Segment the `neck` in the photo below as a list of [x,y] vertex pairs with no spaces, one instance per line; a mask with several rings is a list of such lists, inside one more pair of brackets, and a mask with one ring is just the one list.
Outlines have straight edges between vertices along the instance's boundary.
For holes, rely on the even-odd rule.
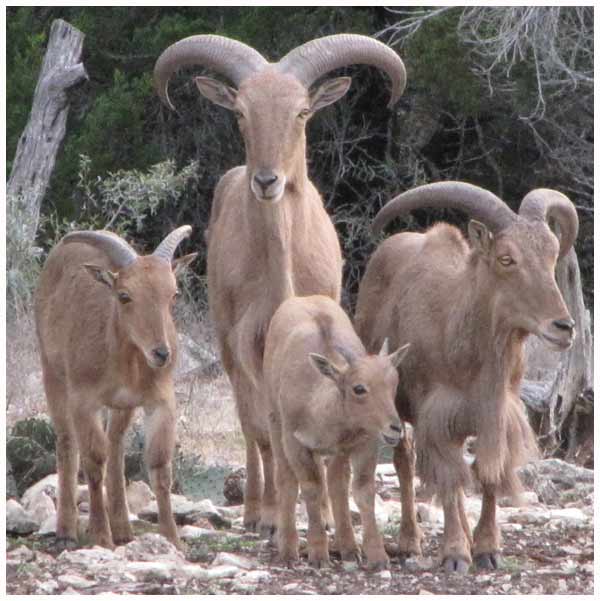
[[477,435],[477,462],[482,476],[489,481],[498,481],[503,474],[505,457],[507,452],[506,423],[506,408],[510,395],[517,395],[522,374],[521,356],[526,333],[515,328],[498,310],[494,303],[494,288],[476,269],[469,274],[470,286],[463,285],[462,289],[471,291],[461,297],[461,303],[454,313],[456,331],[451,334],[451,340],[460,340],[453,348],[462,363],[455,365],[457,372],[465,374],[466,379],[462,384],[469,393],[468,402],[465,407],[465,423],[471,423],[470,433]]

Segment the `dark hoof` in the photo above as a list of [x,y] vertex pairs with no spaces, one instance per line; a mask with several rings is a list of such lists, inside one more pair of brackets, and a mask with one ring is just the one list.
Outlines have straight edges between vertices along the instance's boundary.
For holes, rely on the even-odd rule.
[[367,562],[367,570],[371,572],[379,572],[384,570],[388,570],[390,568],[390,564],[389,560],[377,560],[379,561]]
[[57,551],[61,552],[65,550],[70,551],[77,549],[78,545],[77,540],[70,538],[56,538],[54,546]]
[[443,567],[447,573],[468,574],[470,563],[460,558],[454,558],[450,557],[445,559],[443,563]]
[[276,532],[276,526],[271,524],[265,524],[261,523],[259,526],[259,533],[261,538],[268,539],[272,542],[274,541],[274,536]]
[[500,554],[496,552],[492,552],[488,553],[483,553],[479,554],[474,557],[474,562],[478,569],[496,569],[500,568],[502,563]]
[[243,524],[246,531],[254,533],[258,531],[259,525],[259,521],[258,519],[256,520],[244,520]]
[[329,559],[309,559],[309,562],[308,562],[310,566],[316,569],[326,569],[331,567],[331,563],[330,563]]

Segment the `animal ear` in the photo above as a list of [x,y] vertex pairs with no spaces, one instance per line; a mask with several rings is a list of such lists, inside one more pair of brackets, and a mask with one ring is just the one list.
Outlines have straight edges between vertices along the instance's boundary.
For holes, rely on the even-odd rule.
[[118,274],[102,268],[96,265],[90,264],[84,264],[83,266],[97,281],[102,283],[108,286],[109,288],[114,289],[118,275]]
[[335,102],[345,95],[351,83],[351,77],[341,77],[339,78],[331,79],[325,82],[310,95],[310,109],[313,113]]
[[493,236],[487,227],[487,226],[480,222],[475,220],[471,220],[468,225],[468,234],[472,247],[478,250],[484,254],[489,254],[492,246]]
[[212,78],[199,76],[194,78],[194,80],[201,94],[209,100],[214,103],[230,110],[233,110],[237,94],[236,90]]
[[309,360],[315,369],[324,376],[330,378],[337,384],[342,376],[341,372],[328,358],[316,353],[309,353]]
[[177,277],[184,272],[187,267],[197,258],[198,254],[196,251],[195,253],[191,253],[177,259],[173,260],[171,264],[174,275]]
[[389,355],[389,359],[394,367],[397,368],[402,361],[406,355],[410,346],[410,342],[400,347],[393,353]]

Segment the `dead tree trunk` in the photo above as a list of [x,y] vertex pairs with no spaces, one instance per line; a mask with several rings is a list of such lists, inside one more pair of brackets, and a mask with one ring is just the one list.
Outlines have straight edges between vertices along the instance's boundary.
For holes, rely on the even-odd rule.
[[574,458],[581,446],[588,447],[593,433],[593,345],[590,313],[584,306],[579,267],[575,251],[571,249],[564,259],[557,264],[556,273],[557,282],[576,325],[577,336],[571,349],[567,352],[557,353],[549,350],[536,337],[530,337],[526,348],[527,364],[526,378],[522,386],[521,395],[528,408],[533,413],[542,444],[550,453],[561,448],[568,458]]
[[66,91],[72,86],[87,78],[87,74],[83,65],[80,61],[84,34],[63,20],[58,19],[54,21],[51,27],[48,45],[35,91],[32,107],[28,123],[19,141],[11,173],[7,186],[7,195],[10,200],[9,205],[19,211],[24,221],[22,225],[24,238],[33,243],[37,229],[41,203],[46,191],[55,163],[56,156],[65,134],[69,104]]

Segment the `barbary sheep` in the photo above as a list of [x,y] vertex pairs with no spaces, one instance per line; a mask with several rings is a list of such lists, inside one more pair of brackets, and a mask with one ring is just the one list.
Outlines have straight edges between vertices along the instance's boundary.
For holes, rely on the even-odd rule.
[[[150,256],[139,256],[127,242],[109,231],[79,231],[68,234],[51,251],[41,273],[35,299],[35,317],[48,407],[57,436],[58,496],[57,541],[71,543],[77,540],[77,513],[76,496],[79,453],[88,485],[90,498],[89,534],[94,544],[110,547],[133,539],[125,493],[123,436],[137,407],[143,407],[145,414],[145,459],[153,490],[157,497],[160,532],[176,545],[179,541],[170,503],[171,461],[175,440],[176,405],[172,377],[177,351],[177,337],[171,313],[177,291],[176,275],[196,257],[196,252],[173,261],[173,255],[180,242],[191,234],[191,226],[182,226],[169,234]],[[103,408],[111,409],[107,433],[103,430],[100,413]],[[105,471],[108,508],[103,494]]]
[[406,353],[408,344],[388,356],[386,342],[378,355],[368,355],[345,312],[328,296],[293,297],[280,305],[271,321],[266,340],[264,364],[265,395],[268,399],[271,442],[274,455],[278,502],[277,539],[280,559],[288,564],[298,560],[298,537],[295,520],[295,511],[299,484],[306,503],[309,521],[308,538],[309,563],[318,568],[329,564],[328,541],[321,509],[325,483],[321,456],[330,456],[327,468],[327,480],[335,524],[336,546],[343,560],[356,560],[360,558],[351,523],[348,496],[350,462],[353,469],[353,494],[360,511],[363,528],[363,547],[370,569],[383,569],[389,564],[382,537],[375,522],[374,503],[378,437],[393,445],[400,439],[403,429],[394,406],[398,377],[396,368]]
[[[522,348],[527,335],[534,334],[555,350],[568,350],[575,336],[574,324],[554,279],[555,262],[571,248],[578,231],[577,211],[567,197],[553,189],[535,189],[524,197],[517,215],[499,198],[484,189],[462,182],[444,182],[415,187],[388,202],[375,218],[373,230],[378,233],[396,214],[426,207],[460,209],[473,218],[468,225],[468,243],[458,229],[448,224],[438,223],[424,233],[400,233],[385,240],[372,256],[360,286],[355,323],[366,348],[373,350],[388,335],[392,344],[412,343],[410,356],[401,366],[396,405],[401,418],[414,425],[417,467],[426,485],[432,486],[443,505],[445,520],[441,559],[447,570],[466,571],[473,558],[479,566],[497,567],[500,556],[500,532],[495,520],[496,496],[518,492],[519,482],[514,469],[536,453],[536,442],[518,393],[523,373]],[[412,477],[415,461],[405,443],[395,449],[394,461],[402,487],[402,515],[400,551],[419,554],[421,534],[415,519]],[[472,539],[463,504],[463,488],[469,484],[471,474],[463,459],[463,443],[468,436],[476,436],[474,472],[483,489],[482,511]],[[553,235],[547,221],[558,223],[561,236]]]
[[198,65],[208,67],[231,81],[237,89],[207,77],[194,78],[200,93],[213,102],[234,112],[245,144],[246,164],[227,171],[216,186],[206,238],[208,245],[207,267],[209,306],[215,326],[222,362],[233,387],[246,448],[247,477],[244,498],[244,524],[250,531],[258,527],[266,534],[273,530],[275,515],[275,491],[267,420],[261,396],[262,367],[265,335],[273,313],[288,295],[324,294],[335,300],[340,298],[342,271],[341,250],[335,229],[325,209],[320,195],[308,176],[305,128],[308,121],[318,110],[336,101],[346,93],[351,81],[348,76],[327,80],[314,90],[309,89],[314,82],[334,69],[355,63],[372,65],[386,71],[392,82],[391,106],[397,101],[405,87],[406,76],[402,59],[390,48],[367,36],[340,34],[313,40],[292,50],[277,63],[269,63],[255,50],[241,42],[214,35],[197,35],[178,41],[163,52],[155,64],[155,86],[162,101],[172,108],[168,93],[168,83],[174,72],[182,66]]

